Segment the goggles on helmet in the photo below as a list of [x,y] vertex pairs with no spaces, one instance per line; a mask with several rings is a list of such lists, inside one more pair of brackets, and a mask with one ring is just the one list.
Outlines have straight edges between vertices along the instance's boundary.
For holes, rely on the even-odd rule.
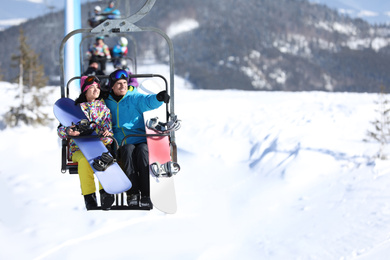
[[82,84],[81,90],[85,90],[83,92],[87,91],[87,86],[91,85],[95,82],[99,84],[100,82],[100,80],[95,76],[88,76],[85,80],[83,86]]
[[121,79],[125,79],[127,82],[129,75],[128,77],[128,73],[124,70],[118,70],[110,74],[110,79],[113,83],[114,82]]

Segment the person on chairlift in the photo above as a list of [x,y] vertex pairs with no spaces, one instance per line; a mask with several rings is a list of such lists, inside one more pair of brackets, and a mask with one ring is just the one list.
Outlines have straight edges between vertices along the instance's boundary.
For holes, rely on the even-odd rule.
[[[145,95],[138,92],[136,88],[128,84],[129,76],[125,70],[119,69],[110,74],[109,79],[109,83],[111,90],[109,96],[105,101],[112,114],[113,131],[115,139],[121,144],[125,136],[132,134],[145,134],[145,128],[143,112],[155,109],[159,107],[164,103],[168,103],[170,98],[166,91],[162,91],[157,94]],[[127,203],[130,208],[152,208],[152,204],[150,199],[148,147],[145,136],[132,136],[125,139],[123,145],[119,149],[119,158],[122,168],[132,183],[132,188],[127,191]]]
[[92,45],[86,53],[86,57],[91,60],[95,60],[99,62],[100,66],[100,68],[105,74],[106,68],[106,64],[107,60],[111,60],[111,56],[108,45],[105,44],[104,40],[104,36],[100,36],[96,38],[96,42]]
[[[113,136],[111,116],[110,111],[104,102],[100,88],[99,79],[94,76],[82,76],[80,81],[81,89],[81,93],[75,102],[75,105],[80,104],[81,109],[89,120],[96,123],[95,133],[103,136],[101,139],[104,144],[111,150],[110,144],[111,145],[113,141],[109,136]],[[94,172],[86,159],[72,138],[69,140],[69,147],[70,157],[72,161],[78,163],[78,173],[80,181],[82,194],[84,198],[86,209],[89,210],[97,208],[96,189],[94,178]],[[115,200],[114,195],[106,193],[99,182],[99,184],[101,207],[104,210],[109,210]],[[75,126],[67,127],[60,125],[58,128],[58,136],[63,139],[75,136],[79,136],[80,132],[75,129]]]
[[115,8],[115,1],[109,1],[108,6],[104,9],[102,14],[106,15],[108,19],[117,19],[121,17],[120,15],[120,11],[119,10]]

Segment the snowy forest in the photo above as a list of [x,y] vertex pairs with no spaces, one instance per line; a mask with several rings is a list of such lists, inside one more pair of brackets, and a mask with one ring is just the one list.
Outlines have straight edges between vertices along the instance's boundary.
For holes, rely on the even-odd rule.
[[[390,31],[388,25],[371,25],[360,19],[352,19],[322,5],[317,5],[304,0],[250,0],[242,2],[233,0],[222,0],[212,1],[169,0],[156,2],[156,6],[149,15],[139,22],[140,26],[153,26],[168,32],[176,25],[185,22],[195,27],[188,32],[172,37],[175,48],[175,59],[178,75],[189,79],[196,88],[218,89],[277,90],[298,91],[309,90],[368,92],[380,92],[380,85],[389,85],[390,79],[386,69],[389,65],[389,39]],[[34,50],[40,56],[50,83],[58,82],[58,46],[64,34],[63,12],[56,12],[39,17],[21,25]],[[7,81],[13,81],[17,74],[17,69],[7,66],[16,51],[14,45],[19,36],[19,27],[12,27],[0,33],[0,54],[2,58],[0,68]],[[155,45],[159,40],[152,36],[136,36],[139,46],[139,55],[144,57],[152,55],[161,62],[166,61],[165,46]],[[102,1],[83,5],[83,27],[88,27],[87,19],[95,4],[102,4]],[[135,1],[134,11],[141,5],[143,1]],[[82,49],[86,50],[91,42],[86,41]],[[124,11],[124,1],[119,1]],[[108,44],[114,43],[107,39]]]

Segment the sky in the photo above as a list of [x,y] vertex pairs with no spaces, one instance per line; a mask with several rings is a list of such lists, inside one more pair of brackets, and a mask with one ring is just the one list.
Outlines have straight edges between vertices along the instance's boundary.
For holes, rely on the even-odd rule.
[[335,9],[342,13],[344,13],[357,18],[361,18],[371,23],[390,23],[390,1],[372,0],[310,0],[311,2],[315,2],[320,3],[326,5],[331,8]]
[[[16,25],[29,19],[35,18],[46,14],[52,11],[58,11],[64,8],[65,0],[0,0],[0,4],[3,8],[0,8],[0,29],[3,29],[7,27],[12,25]],[[85,3],[92,2],[91,0],[80,0],[81,3]]]

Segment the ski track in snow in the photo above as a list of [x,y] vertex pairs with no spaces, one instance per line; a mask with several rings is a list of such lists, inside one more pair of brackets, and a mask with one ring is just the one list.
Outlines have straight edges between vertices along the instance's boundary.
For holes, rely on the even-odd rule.
[[[196,90],[190,89],[182,78],[176,78],[176,113],[182,121],[182,128],[177,132],[178,158],[182,170],[175,178],[178,200],[178,213],[169,216],[156,210],[148,212],[129,211],[87,212],[80,192],[78,176],[60,173],[60,143],[56,133],[56,121],[49,127],[21,127],[1,130],[0,200],[3,206],[0,216],[0,240],[4,246],[0,252],[0,259],[78,259],[82,258],[143,259],[356,259],[386,259],[390,251],[390,162],[372,159],[380,145],[362,141],[374,118],[376,94],[305,92],[300,93]],[[17,85],[0,82],[0,114],[4,114],[14,100],[10,98]],[[165,66],[143,67],[146,72],[166,73]],[[52,104],[61,94],[56,87],[54,93],[48,96]],[[51,113],[51,106],[46,109]]]

